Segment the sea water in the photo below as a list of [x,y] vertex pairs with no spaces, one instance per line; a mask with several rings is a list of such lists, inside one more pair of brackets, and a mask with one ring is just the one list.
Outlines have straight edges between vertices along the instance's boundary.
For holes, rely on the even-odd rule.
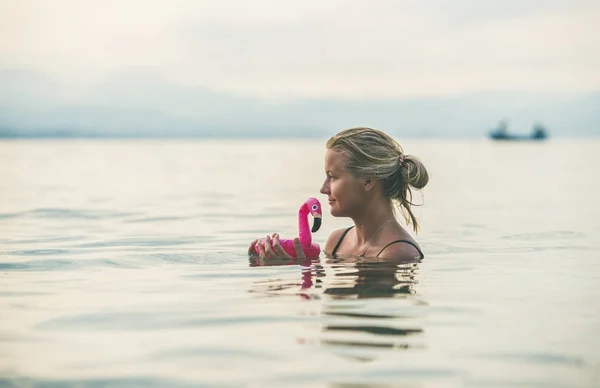
[[248,242],[276,231],[288,238],[297,234],[297,209],[308,196],[321,198],[325,211],[322,226],[313,238],[322,246],[331,230],[352,225],[349,219],[333,218],[319,189],[324,179],[324,140],[13,140],[0,142],[0,387],[368,387],[600,387],[600,185],[596,169],[600,164],[600,140],[594,139],[499,144],[486,140],[400,140],[407,153],[419,156],[430,172],[430,184],[415,197],[421,229],[416,237],[426,257],[419,264],[321,258],[309,262],[263,261],[247,257]]

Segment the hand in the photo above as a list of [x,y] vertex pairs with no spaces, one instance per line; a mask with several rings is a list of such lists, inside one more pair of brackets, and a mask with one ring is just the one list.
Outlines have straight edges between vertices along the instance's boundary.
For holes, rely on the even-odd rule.
[[[248,255],[255,255],[255,247],[257,248],[259,256],[264,259],[293,259],[283,248],[280,244],[278,233],[273,233],[271,237],[267,235],[264,240],[264,244],[258,240],[252,241],[248,249]],[[294,238],[294,246],[296,253],[296,259],[306,259],[300,243],[299,238]]]
[[283,248],[280,244],[279,237],[278,233],[273,233],[270,237],[268,234],[264,240],[264,244],[261,242],[257,242],[256,247],[258,248],[259,256],[264,259],[293,259]]

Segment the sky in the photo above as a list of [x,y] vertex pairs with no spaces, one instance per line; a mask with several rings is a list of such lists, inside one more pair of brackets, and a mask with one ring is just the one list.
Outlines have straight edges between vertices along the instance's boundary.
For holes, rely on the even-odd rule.
[[236,95],[269,99],[318,98],[409,98],[453,95],[481,91],[526,91],[544,93],[573,94],[600,91],[600,1],[570,0],[405,0],[306,0],[300,1],[264,0],[222,0],[216,1],[186,0],[0,0],[0,69],[20,69],[38,71],[63,82],[79,85],[99,84],[122,72],[147,71],[180,86],[205,88]]

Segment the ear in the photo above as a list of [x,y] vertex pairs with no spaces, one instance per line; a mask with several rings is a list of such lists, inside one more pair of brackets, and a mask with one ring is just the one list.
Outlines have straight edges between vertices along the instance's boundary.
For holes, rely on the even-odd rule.
[[366,178],[364,182],[365,191],[370,191],[374,188],[376,183],[376,179],[372,178]]

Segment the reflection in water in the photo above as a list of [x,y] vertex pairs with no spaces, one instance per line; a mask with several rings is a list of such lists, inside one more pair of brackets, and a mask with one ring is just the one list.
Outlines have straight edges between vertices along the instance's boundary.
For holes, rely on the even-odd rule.
[[417,267],[417,262],[400,262],[375,258],[336,257],[328,256],[326,260],[334,272],[334,278],[325,293],[337,299],[350,298],[387,298],[414,294],[413,287],[416,283],[415,274]]
[[[415,290],[418,262],[400,262],[375,258],[339,257],[326,256],[322,265],[320,259],[288,260],[264,260],[257,257],[250,257],[250,267],[267,266],[298,265],[300,269],[300,280],[272,279],[256,282],[251,292],[269,296],[290,295],[290,292],[305,299],[320,300],[319,325],[319,332],[316,336],[311,332],[304,338],[297,339],[297,343],[329,347],[337,353],[356,360],[367,361],[375,358],[384,350],[405,350],[423,347],[423,330],[420,326],[421,316],[419,306],[425,304],[419,297]],[[370,303],[359,302],[367,299],[373,299]]]
[[272,296],[279,291],[288,290],[293,290],[298,289],[297,294],[305,299],[318,298],[318,295],[311,295],[310,290],[322,288],[322,280],[318,278],[325,276],[323,268],[320,264],[319,258],[293,259],[263,259],[254,255],[249,258],[249,267],[274,266],[297,265],[301,267],[301,277],[300,282],[287,282],[279,279],[259,281],[255,283],[256,289],[250,291]]

